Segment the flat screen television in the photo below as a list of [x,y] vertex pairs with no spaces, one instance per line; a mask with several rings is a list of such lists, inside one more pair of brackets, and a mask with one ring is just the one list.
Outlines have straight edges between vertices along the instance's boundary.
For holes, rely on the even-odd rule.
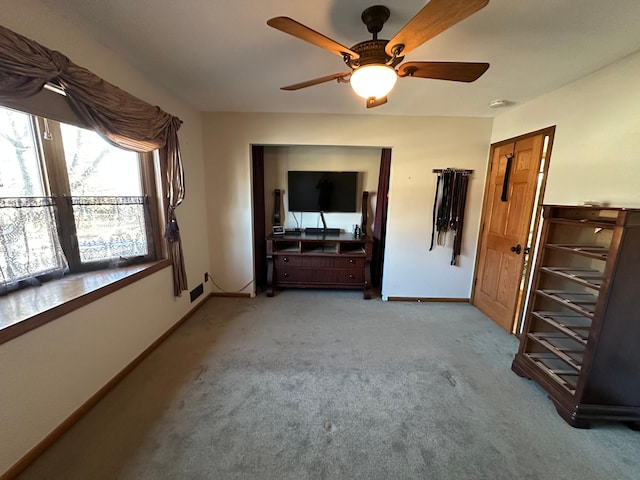
[[358,172],[314,171],[288,171],[288,201],[289,211],[296,212],[356,212],[358,192]]

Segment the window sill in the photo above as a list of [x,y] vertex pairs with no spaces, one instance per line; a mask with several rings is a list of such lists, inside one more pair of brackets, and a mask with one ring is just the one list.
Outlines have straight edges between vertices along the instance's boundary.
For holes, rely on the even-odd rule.
[[25,333],[71,312],[171,265],[169,259],[156,262],[113,269],[69,275],[59,280],[50,281],[38,287],[30,287],[10,294],[0,298],[0,344],[4,343]]

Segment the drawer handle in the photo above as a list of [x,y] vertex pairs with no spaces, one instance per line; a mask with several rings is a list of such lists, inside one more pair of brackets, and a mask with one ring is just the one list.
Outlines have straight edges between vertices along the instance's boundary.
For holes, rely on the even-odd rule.
[[356,278],[355,277],[353,274],[349,274],[349,278],[352,279]]
[[283,261],[286,262],[290,261],[289,260],[289,258],[285,256],[284,258],[283,256]]
[[354,264],[355,264],[355,260],[353,259],[349,259],[349,263]]
[[285,272],[284,272],[283,276],[286,278],[290,277],[289,276],[289,273]]

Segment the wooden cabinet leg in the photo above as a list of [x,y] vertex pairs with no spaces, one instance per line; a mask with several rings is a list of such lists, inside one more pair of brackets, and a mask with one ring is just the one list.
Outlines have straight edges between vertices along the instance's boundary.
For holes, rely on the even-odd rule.
[[627,427],[634,431],[640,431],[640,421],[636,421],[632,422],[626,422]]
[[363,294],[364,299],[372,299],[371,284],[371,260],[367,259],[365,263],[364,276],[365,278]]
[[273,297],[274,295],[273,277],[274,273],[273,258],[269,256],[267,258],[267,278],[266,293],[268,297]]
[[512,371],[518,375],[519,377],[531,380],[531,378],[524,370],[521,366],[520,363],[522,360],[520,354],[516,354],[511,367]]
[[[591,422],[587,420],[576,417],[575,412],[573,413],[563,408],[554,401],[554,404],[557,412],[568,424],[574,428],[581,429],[591,429]],[[552,396],[548,397],[553,401]]]
[[591,427],[591,422],[583,420],[576,420],[578,419],[569,420],[565,419],[570,426],[577,429],[590,429]]

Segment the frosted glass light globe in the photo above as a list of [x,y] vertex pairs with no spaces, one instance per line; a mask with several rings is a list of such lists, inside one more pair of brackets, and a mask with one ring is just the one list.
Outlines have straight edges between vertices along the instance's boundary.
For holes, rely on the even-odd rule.
[[365,65],[353,71],[350,81],[352,88],[356,94],[365,99],[373,97],[380,98],[386,96],[394,86],[397,79],[397,75],[394,69],[385,65]]

